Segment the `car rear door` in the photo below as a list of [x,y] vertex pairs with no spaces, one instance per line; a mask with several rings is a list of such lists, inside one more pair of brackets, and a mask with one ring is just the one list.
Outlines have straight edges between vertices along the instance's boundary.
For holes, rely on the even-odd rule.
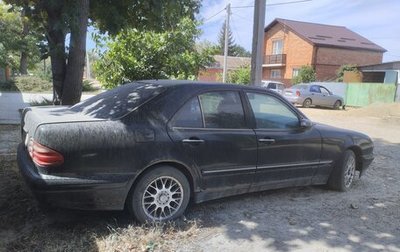
[[254,126],[257,138],[258,146],[258,158],[256,175],[252,190],[259,190],[289,186],[304,185],[309,185],[312,181],[312,177],[319,165],[321,150],[321,139],[319,131],[313,127],[304,128],[300,126],[300,115],[287,103],[280,97],[271,94],[248,91],[246,95],[250,107],[254,115]]
[[256,170],[257,154],[257,143],[255,133],[248,125],[248,120],[245,116],[242,100],[242,96],[239,91],[231,91],[215,91],[203,93],[194,97],[190,100],[178,111],[170,122],[168,131],[170,136],[178,148],[188,159],[192,161],[190,165],[196,168],[202,179],[202,189],[214,193],[221,191],[225,191],[223,195],[247,192],[253,180],[253,177]]

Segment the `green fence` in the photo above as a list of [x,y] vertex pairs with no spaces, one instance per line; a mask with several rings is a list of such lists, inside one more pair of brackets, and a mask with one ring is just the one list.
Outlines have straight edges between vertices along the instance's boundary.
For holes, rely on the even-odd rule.
[[348,83],[346,91],[346,104],[349,106],[366,106],[373,103],[389,103],[394,102],[396,90],[396,84],[368,83]]

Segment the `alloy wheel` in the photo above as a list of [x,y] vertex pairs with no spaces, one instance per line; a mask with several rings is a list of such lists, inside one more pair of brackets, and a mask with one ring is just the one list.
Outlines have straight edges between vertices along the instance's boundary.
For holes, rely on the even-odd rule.
[[348,188],[350,187],[353,181],[355,174],[356,168],[356,164],[354,156],[350,155],[349,155],[348,159],[347,159],[344,176],[345,187]]
[[181,184],[175,178],[167,176],[163,176],[153,180],[146,188],[143,194],[142,201],[142,206],[145,213],[149,218],[153,220],[162,221],[172,217],[177,213],[181,206],[183,201],[183,188]]

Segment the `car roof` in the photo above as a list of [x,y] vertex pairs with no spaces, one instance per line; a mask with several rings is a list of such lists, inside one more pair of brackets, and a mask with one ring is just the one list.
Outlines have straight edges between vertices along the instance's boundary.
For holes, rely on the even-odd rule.
[[138,83],[148,84],[159,85],[166,87],[186,87],[190,86],[192,88],[197,89],[222,89],[226,88],[231,89],[236,89],[238,90],[242,89],[251,90],[261,90],[265,91],[265,89],[260,86],[251,86],[235,84],[224,83],[216,82],[194,81],[188,80],[168,80],[164,79],[162,80],[147,80],[135,81]]

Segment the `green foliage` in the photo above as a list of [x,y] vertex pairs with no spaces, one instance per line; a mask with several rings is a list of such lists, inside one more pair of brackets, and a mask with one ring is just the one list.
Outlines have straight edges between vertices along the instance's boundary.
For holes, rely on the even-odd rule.
[[8,7],[0,2],[0,66],[2,67],[9,66],[15,69],[18,65],[18,47],[16,43],[16,37],[20,34],[18,34],[22,29],[21,20],[18,14],[14,12],[8,12]]
[[[228,56],[243,57],[250,57],[252,54],[243,47],[235,43],[232,32],[230,28],[228,28]],[[213,46],[214,50],[215,50],[215,54],[222,55],[224,55],[225,41],[225,35],[226,23],[224,22],[221,28],[220,32],[218,36],[218,44]]]
[[52,83],[39,77],[35,76],[19,76],[17,77],[16,77],[12,80],[4,83],[0,83],[0,91],[5,91],[36,92],[48,92],[52,90]]
[[357,65],[353,64],[344,64],[346,65],[342,65],[336,72],[337,78],[336,80],[339,82],[342,82],[343,80],[344,72],[348,71],[351,72],[359,73],[359,71],[357,67]]
[[135,28],[139,30],[146,31],[151,30],[161,32],[165,30],[174,29],[183,17],[187,17],[193,20],[195,19],[195,13],[198,13],[200,6],[200,0],[178,0],[160,1],[138,0],[112,1],[106,0],[90,0],[90,18],[102,33],[107,32],[111,35],[116,35],[123,29]]
[[13,9],[6,5],[0,2],[0,66],[5,67],[6,65],[15,70],[19,68],[20,58],[21,52],[26,53],[28,66],[30,68],[39,61],[39,57],[40,53],[37,44],[40,40],[38,32],[34,30],[33,31],[28,29],[28,21],[26,17],[22,16],[22,9]]
[[99,90],[97,88],[93,86],[93,83],[89,80],[84,80],[83,83],[82,87],[82,91],[87,92],[91,92]]
[[232,83],[245,85],[249,85],[251,81],[251,70],[250,66],[243,66],[235,70],[233,70],[228,72],[227,81],[228,83]]
[[293,78],[292,81],[293,84],[304,83],[312,82],[316,80],[316,75],[315,71],[312,66],[306,65],[308,66],[302,66],[299,71],[298,75]]
[[197,28],[196,23],[188,18],[184,18],[177,24],[175,29],[158,33],[153,31],[142,32],[136,29],[126,29],[108,42],[108,51],[101,55],[99,60],[95,65],[95,69],[96,75],[104,87],[111,88],[130,81],[144,79],[163,79],[167,78],[178,79],[194,79],[201,68],[210,64],[213,60],[209,49],[206,48],[200,52],[195,49],[195,40],[198,36],[200,32]]

